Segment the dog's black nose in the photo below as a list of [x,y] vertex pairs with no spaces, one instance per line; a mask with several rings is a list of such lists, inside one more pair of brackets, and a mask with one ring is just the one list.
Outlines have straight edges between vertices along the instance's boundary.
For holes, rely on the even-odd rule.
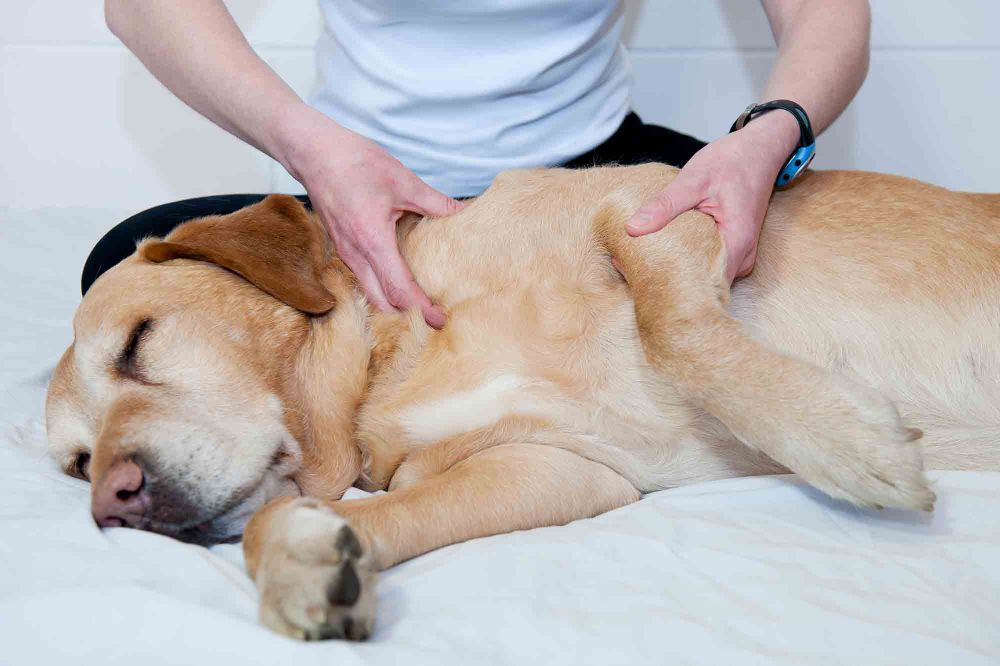
[[145,517],[150,508],[151,500],[146,485],[143,471],[137,462],[129,459],[124,459],[115,463],[105,472],[94,486],[92,492],[92,513],[97,524],[102,527],[113,527],[117,526],[138,527]]

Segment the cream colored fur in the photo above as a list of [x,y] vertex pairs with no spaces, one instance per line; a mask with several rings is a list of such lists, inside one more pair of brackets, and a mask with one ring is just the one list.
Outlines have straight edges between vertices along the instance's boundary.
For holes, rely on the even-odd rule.
[[[930,509],[935,501],[923,468],[1000,469],[1000,196],[955,193],[907,179],[864,173],[816,172],[772,199],[753,274],[727,289],[721,243],[711,218],[688,212],[657,234],[632,240],[623,231],[629,215],[674,177],[676,169],[649,165],[584,171],[542,170],[502,174],[483,196],[450,220],[406,220],[399,229],[402,250],[419,283],[450,315],[444,330],[432,331],[416,313],[384,314],[370,311],[343,265],[315,244],[317,222],[288,199],[272,198],[233,217],[191,222],[162,242],[153,240],[97,282],[77,313],[74,344],[61,361],[49,392],[49,437],[55,457],[70,470],[80,452],[91,452],[89,476],[95,485],[115,459],[140,455],[203,507],[183,526],[208,525],[220,535],[239,534],[247,512],[274,498],[245,528],[246,559],[262,590],[262,620],[277,631],[304,638],[367,636],[374,618],[372,571],[455,541],[584,518],[636,501],[641,493],[711,479],[791,470],[830,495],[861,505]],[[112,360],[140,318],[154,321],[140,353],[145,382],[115,374]],[[347,560],[365,587],[357,603],[343,607],[317,593],[317,586],[342,587]],[[349,485],[392,491],[359,501],[337,501]],[[346,530],[360,540],[362,555],[346,555],[334,538]],[[302,243],[295,260],[266,260],[288,252],[266,232]],[[258,486],[233,505],[234,487]]]

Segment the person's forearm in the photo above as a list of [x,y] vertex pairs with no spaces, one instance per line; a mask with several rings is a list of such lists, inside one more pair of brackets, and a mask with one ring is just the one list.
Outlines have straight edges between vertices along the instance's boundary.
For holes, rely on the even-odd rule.
[[229,132],[278,160],[304,187],[339,256],[352,271],[370,303],[383,310],[418,308],[429,325],[440,329],[447,316],[420,287],[398,249],[396,224],[406,211],[430,217],[446,217],[462,210],[462,204],[431,188],[405,166],[372,141],[341,126],[304,102],[255,54],[221,0],[105,0],[107,25],[165,86],[187,104]]
[[[760,100],[789,99],[801,105],[806,111],[817,135],[832,123],[857,93],[867,73],[869,57],[870,10],[867,0],[762,0],[778,47],[778,55]],[[767,113],[748,124],[746,128],[764,139],[760,160],[776,173],[799,141],[799,128],[793,117],[786,113]]]
[[285,130],[290,123],[289,117],[306,112],[304,104],[294,92],[252,49],[221,0],[106,0],[105,10],[108,26],[122,41],[167,88],[191,107],[224,129],[289,166],[289,139]]
[[867,0],[762,0],[778,46],[778,56],[765,87],[763,100],[790,99],[800,104],[808,113],[815,133],[819,134],[835,120],[857,93],[867,73],[869,61],[870,9]]

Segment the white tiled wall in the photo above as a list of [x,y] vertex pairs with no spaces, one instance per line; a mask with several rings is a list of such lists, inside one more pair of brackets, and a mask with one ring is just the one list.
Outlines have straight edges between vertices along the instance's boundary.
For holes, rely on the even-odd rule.
[[[170,96],[106,30],[99,0],[1,0],[0,5],[0,88],[0,207],[20,208],[93,206],[139,208],[182,197],[221,192],[287,189],[295,183],[267,158],[211,125]],[[871,0],[874,16],[872,67],[869,78],[852,108],[822,137],[816,167],[863,168],[910,175],[955,188],[1000,192],[1000,0]],[[754,0],[625,0],[631,4],[627,31],[636,74],[635,108],[646,120],[663,123],[707,139],[719,136],[760,89],[773,57],[773,43],[761,8]],[[227,3],[262,56],[301,93],[308,93],[313,71],[312,46],[318,30],[318,13],[312,0],[232,0]]]

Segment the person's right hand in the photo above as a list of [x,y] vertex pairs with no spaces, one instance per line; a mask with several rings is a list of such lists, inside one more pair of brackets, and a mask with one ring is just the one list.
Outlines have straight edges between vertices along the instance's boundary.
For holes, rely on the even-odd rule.
[[284,166],[306,189],[313,207],[328,230],[340,257],[354,273],[367,297],[376,307],[385,310],[419,307],[426,322],[436,328],[443,327],[446,318],[442,309],[431,301],[416,281],[397,248],[396,223],[406,211],[439,218],[454,214],[463,209],[463,204],[431,188],[375,143],[343,127],[314,109],[303,105],[286,120]]

